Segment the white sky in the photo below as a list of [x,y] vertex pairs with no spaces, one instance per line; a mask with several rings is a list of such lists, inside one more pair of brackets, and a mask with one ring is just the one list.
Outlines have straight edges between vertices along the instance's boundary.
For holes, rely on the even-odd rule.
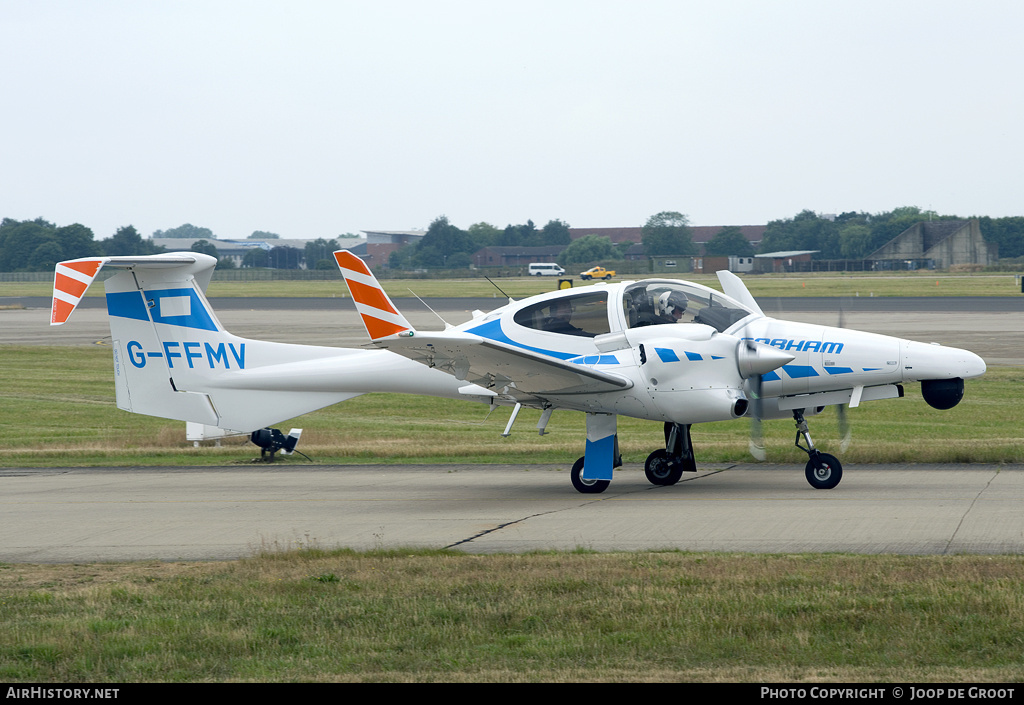
[[440,214],[462,228],[483,220],[498,226],[559,218],[576,227],[640,226],[652,214],[669,209],[687,214],[694,225],[762,224],[800,212],[886,211],[907,204],[955,215],[1024,215],[1024,89],[1024,3],[1007,1],[565,0],[293,0],[274,2],[254,0],[0,0],[0,217],[85,224],[102,240],[129,223],[145,236],[186,223],[211,228],[220,238],[240,238],[261,229],[296,238],[328,237],[358,230],[425,228]]

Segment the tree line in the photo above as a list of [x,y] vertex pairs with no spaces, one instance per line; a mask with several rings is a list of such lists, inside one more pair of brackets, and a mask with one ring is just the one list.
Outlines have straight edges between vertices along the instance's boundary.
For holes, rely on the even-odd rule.
[[[463,230],[441,215],[431,223],[422,239],[391,254],[389,264],[396,269],[437,268],[457,269],[472,266],[472,254],[487,246],[526,247],[559,246],[564,248],[556,259],[562,266],[623,258],[633,242],[613,244],[609,238],[590,234],[572,241],[568,223],[555,218],[540,228],[532,221],[499,228],[486,222],[476,223]],[[961,219],[909,206],[882,213],[848,212],[825,218],[807,209],[792,217],[768,222],[758,252],[813,250],[815,259],[863,259],[919,221]],[[48,271],[59,261],[92,256],[146,255],[164,251],[129,225],[119,229],[110,238],[96,240],[91,229],[78,223],[60,227],[43,219],[21,221],[5,218],[0,224],[0,271]],[[698,254],[687,215],[674,211],[664,211],[649,217],[640,230],[644,256],[690,256]],[[302,250],[292,247],[252,248],[244,257],[242,267],[300,268],[334,268],[331,252],[340,248],[339,238],[310,241]],[[989,242],[998,245],[1000,258],[1024,258],[1024,217],[979,218],[982,235]],[[725,227],[705,244],[703,254],[710,256],[750,256],[757,253],[738,227]],[[216,256],[215,236],[209,229],[188,224],[152,234],[158,238],[200,238],[190,249]],[[255,231],[249,239],[272,240],[281,238],[272,232]],[[231,259],[222,257],[218,267],[234,267]]]

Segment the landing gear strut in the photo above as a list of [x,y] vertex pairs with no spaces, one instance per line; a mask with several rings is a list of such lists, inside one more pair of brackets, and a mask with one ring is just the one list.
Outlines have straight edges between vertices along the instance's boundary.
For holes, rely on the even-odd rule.
[[666,448],[656,450],[649,455],[645,463],[645,473],[648,481],[655,485],[664,486],[675,485],[679,480],[683,472],[696,472],[696,466],[690,434],[690,425],[667,422],[665,426]]
[[[816,489],[831,489],[838,485],[842,477],[842,466],[837,458],[829,454],[820,452],[816,449],[810,436],[807,423],[802,413],[803,409],[795,409],[793,415],[797,429],[795,445],[802,450],[808,453],[809,459],[805,467],[805,476],[810,485]],[[801,446],[801,436],[806,443],[808,447]]]

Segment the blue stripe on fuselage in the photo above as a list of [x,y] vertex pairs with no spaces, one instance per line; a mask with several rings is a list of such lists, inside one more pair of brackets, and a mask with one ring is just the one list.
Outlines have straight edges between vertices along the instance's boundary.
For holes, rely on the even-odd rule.
[[466,332],[485,338],[530,351],[539,353],[563,360],[568,360],[572,358],[579,357],[579,353],[572,353],[562,352],[526,345],[513,340],[504,332],[500,324],[500,319],[496,319],[471,329],[467,329]]

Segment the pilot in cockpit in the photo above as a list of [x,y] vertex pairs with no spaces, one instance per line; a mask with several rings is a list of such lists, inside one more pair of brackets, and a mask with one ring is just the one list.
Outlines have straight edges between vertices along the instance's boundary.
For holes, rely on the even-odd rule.
[[584,331],[573,325],[570,321],[573,312],[571,303],[568,300],[562,299],[552,303],[548,312],[548,316],[543,323],[542,328],[546,331],[570,335],[587,335]]
[[657,312],[664,323],[678,323],[686,311],[688,300],[684,293],[677,291],[665,291],[658,297]]

